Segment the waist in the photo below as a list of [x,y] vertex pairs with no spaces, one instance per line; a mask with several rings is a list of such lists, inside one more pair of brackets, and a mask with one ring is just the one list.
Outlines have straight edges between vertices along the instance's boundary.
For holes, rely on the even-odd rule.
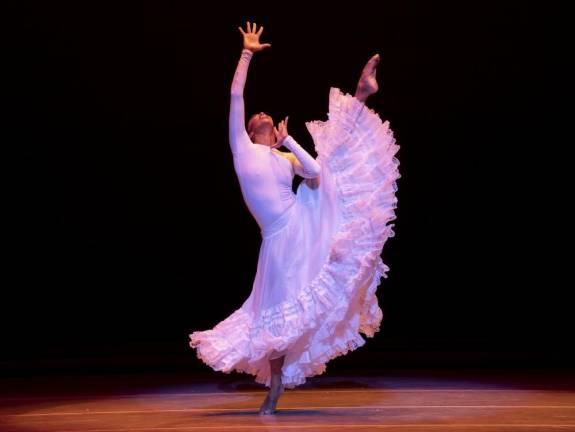
[[289,222],[291,214],[295,210],[296,204],[296,200],[294,199],[289,207],[278,217],[272,222],[266,225],[261,228],[261,234],[263,239],[267,239],[277,234],[285,228],[286,228]]

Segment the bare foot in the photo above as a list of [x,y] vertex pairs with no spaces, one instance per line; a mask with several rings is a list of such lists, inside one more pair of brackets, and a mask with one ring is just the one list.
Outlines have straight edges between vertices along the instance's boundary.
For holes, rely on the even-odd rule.
[[357,85],[356,92],[356,97],[363,101],[372,94],[376,93],[379,87],[376,78],[376,73],[378,64],[380,60],[379,54],[376,54],[370,58],[364,67]]

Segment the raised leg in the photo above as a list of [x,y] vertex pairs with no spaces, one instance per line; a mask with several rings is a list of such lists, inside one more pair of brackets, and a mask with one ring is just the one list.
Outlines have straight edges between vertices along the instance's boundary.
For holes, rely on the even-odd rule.
[[376,54],[370,58],[364,67],[357,85],[355,95],[356,98],[363,102],[371,95],[378,91],[378,84],[376,78],[377,67],[380,60],[379,54]]

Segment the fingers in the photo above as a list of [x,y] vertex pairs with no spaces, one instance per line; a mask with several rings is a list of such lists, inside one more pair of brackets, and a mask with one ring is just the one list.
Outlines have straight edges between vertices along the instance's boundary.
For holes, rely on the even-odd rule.
[[[257,25],[256,23],[252,23],[248,21],[246,23],[247,33],[252,33],[258,35],[256,36],[260,36],[262,34],[264,27],[262,26],[261,25],[258,31],[257,27]],[[240,31],[243,31],[241,32],[245,34],[243,30]],[[242,28],[240,27],[239,27],[240,29]]]
[[279,134],[278,130],[275,126],[273,129],[274,134],[277,140]]
[[285,120],[281,120],[278,125],[278,130],[282,132],[283,133],[287,133],[287,128],[289,116],[286,116]]
[[243,29],[239,26],[238,28],[239,30],[242,34],[242,35],[246,36],[244,35],[246,34]]
[[[252,33],[256,34],[257,26],[257,24],[255,23],[251,24],[248,20],[247,25],[247,27],[248,33]],[[263,26],[262,26],[257,34],[260,35],[263,29]]]
[[267,48],[271,47],[271,44],[267,43],[263,44],[261,44],[262,49],[263,48]]

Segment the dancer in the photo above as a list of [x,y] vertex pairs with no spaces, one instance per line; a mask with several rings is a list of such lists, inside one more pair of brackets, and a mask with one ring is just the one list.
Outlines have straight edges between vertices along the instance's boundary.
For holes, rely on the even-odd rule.
[[[198,357],[215,370],[229,373],[233,370],[255,375],[255,380],[270,389],[260,408],[259,414],[275,413],[279,397],[285,388],[293,388],[304,383],[306,378],[323,373],[328,361],[366,344],[360,332],[370,338],[379,330],[382,314],[376,295],[376,288],[389,269],[381,260],[381,251],[386,240],[393,235],[393,225],[387,223],[395,218],[396,197],[399,162],[395,156],[398,149],[387,121],[383,123],[376,113],[365,105],[366,98],[378,91],[376,72],[380,58],[377,53],[365,64],[353,96],[334,88],[330,88],[328,120],[307,122],[306,126],[313,139],[318,156],[316,160],[288,134],[288,116],[274,128],[273,118],[263,112],[251,115],[246,129],[243,93],[249,65],[254,54],[272,45],[259,42],[264,28],[248,22],[245,31],[240,27],[243,38],[243,49],[232,81],[229,126],[229,139],[235,169],[245,203],[261,229],[262,239],[255,278],[250,294],[241,307],[210,330],[190,333],[190,346],[196,348]],[[295,173],[304,178],[294,195],[292,183]],[[282,146],[290,151],[279,151]]]

